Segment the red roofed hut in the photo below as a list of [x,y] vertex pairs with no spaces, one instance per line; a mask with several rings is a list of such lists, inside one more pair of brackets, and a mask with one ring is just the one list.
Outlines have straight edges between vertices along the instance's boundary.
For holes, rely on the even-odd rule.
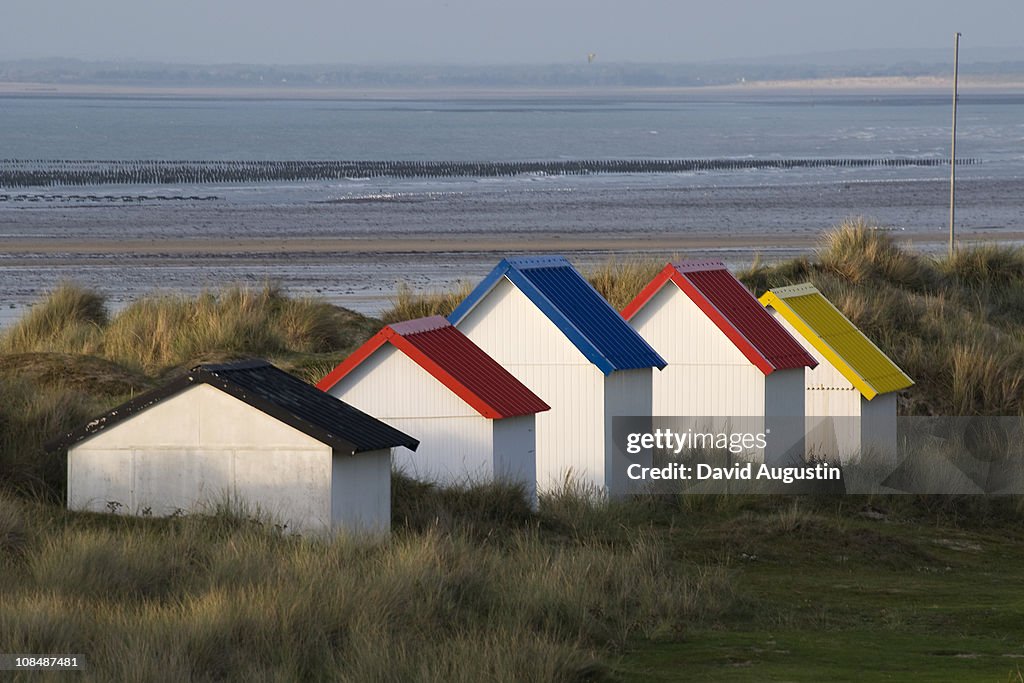
[[319,382],[317,387],[403,431],[417,435],[420,445],[414,459],[409,451],[395,449],[394,465],[418,479],[443,483],[501,480],[523,483],[532,502],[536,497],[536,454],[535,413],[549,410],[549,406],[444,318],[436,316],[387,325]]
[[721,261],[690,261],[668,264],[623,311],[623,316],[669,364],[653,377],[653,412],[654,416],[755,418],[759,420],[739,420],[736,424],[762,425],[767,435],[767,446],[757,455],[769,463],[790,461],[803,455],[804,371],[817,365],[815,359],[762,306]]

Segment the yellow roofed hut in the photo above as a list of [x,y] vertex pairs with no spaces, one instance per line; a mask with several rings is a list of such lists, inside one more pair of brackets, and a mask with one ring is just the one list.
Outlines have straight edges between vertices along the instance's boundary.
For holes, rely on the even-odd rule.
[[889,461],[896,455],[897,392],[912,385],[913,381],[819,291],[810,283],[770,289],[759,300],[819,363],[815,368],[805,368],[805,407],[807,418],[806,454],[833,460],[838,458],[843,462],[855,461],[869,453]]

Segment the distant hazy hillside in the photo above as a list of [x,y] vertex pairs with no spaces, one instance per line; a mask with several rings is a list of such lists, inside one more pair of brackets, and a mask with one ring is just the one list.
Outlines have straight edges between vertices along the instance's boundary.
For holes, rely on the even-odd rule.
[[[0,82],[75,84],[199,86],[380,87],[513,87],[624,86],[647,87],[677,87],[730,84],[740,82],[835,78],[947,76],[951,69],[951,55],[931,50],[888,50],[843,52],[813,55],[771,57],[757,62],[725,62],[690,64],[594,63],[543,65],[250,65],[242,64],[210,65],[133,62],[89,62],[62,59],[30,60],[0,62]],[[985,50],[975,50],[973,56],[963,55],[962,74],[989,77],[1018,76],[1024,74],[1024,50]],[[992,61],[981,61],[981,57],[992,57]]]

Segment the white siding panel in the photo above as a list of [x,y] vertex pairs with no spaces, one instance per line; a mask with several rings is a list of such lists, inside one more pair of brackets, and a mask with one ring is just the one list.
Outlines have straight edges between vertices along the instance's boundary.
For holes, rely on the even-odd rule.
[[420,440],[420,444],[415,453],[404,447],[394,448],[394,464],[395,468],[416,479],[444,484],[461,484],[491,480],[493,473],[492,448],[492,421],[477,414],[473,416],[441,418],[387,417],[388,424]]
[[70,449],[69,454],[69,509],[108,511],[108,501],[115,501],[123,506],[117,512],[163,516],[184,512],[209,512],[229,495],[253,512],[262,511],[294,531],[315,531],[324,529],[330,518],[329,463],[330,447],[322,444],[316,449],[285,451],[275,448],[254,450],[234,449],[124,449],[107,451]]
[[537,507],[537,496],[536,485],[537,475],[535,442],[536,438],[535,415],[525,415],[493,421],[493,460],[494,476],[496,480],[520,483],[524,486],[527,499],[533,508]]
[[150,447],[165,448],[231,447],[256,443],[264,447],[303,448],[317,448],[322,445],[318,440],[207,384],[198,384],[190,387],[125,420],[86,439],[76,446],[77,450],[101,450]]
[[235,495],[233,468],[234,453],[229,450],[223,451],[211,450],[147,449],[133,451],[133,500],[130,512],[137,514],[144,512],[148,508],[152,515],[161,516],[210,507]]
[[504,277],[456,327],[553,408],[536,416],[537,481],[540,490],[560,487],[569,476],[583,483],[601,487],[605,486],[604,391],[604,376],[525,295]]
[[[376,471],[380,464],[361,464],[365,454],[348,457],[337,474],[345,474],[343,491],[331,492],[332,472],[330,447],[209,385],[196,385],[71,447],[68,454],[68,508],[106,511],[110,500],[125,506],[119,511],[138,514],[148,509],[154,515],[173,514],[176,510],[205,511],[229,492],[253,509],[257,508],[297,531],[322,531],[329,528],[333,507],[339,507],[340,520],[358,520],[366,528],[381,529],[390,524],[390,509],[382,513],[382,498],[390,505],[390,451],[375,452],[383,459],[386,476]],[[350,491],[357,492],[351,501],[341,500]]]
[[135,511],[132,489],[133,480],[132,471],[132,453],[131,449],[119,450],[115,449],[107,450],[98,449],[84,450],[77,446],[72,446],[68,452],[68,473],[67,496],[69,509],[101,512],[106,511],[108,502],[115,502],[125,507],[129,513]]
[[861,451],[887,464],[895,464],[897,447],[897,393],[892,393],[877,395],[870,402],[861,397],[861,417],[860,421],[861,441]]
[[673,284],[668,282],[629,322],[668,363],[665,369],[653,375],[653,414],[659,416],[758,416],[764,414],[764,376],[686,294]]
[[553,408],[536,416],[538,489],[543,490],[559,489],[569,479],[585,485],[602,488],[606,485],[604,468],[605,463],[604,375],[594,365],[578,366],[510,366],[509,370]]
[[[615,417],[648,417],[652,415],[652,374],[659,371],[649,368],[616,371],[605,379],[605,409],[606,419],[604,427],[605,437],[605,471],[607,472],[605,484],[609,493],[616,496],[634,492],[635,483],[625,477],[626,461],[617,459],[614,438]],[[651,448],[631,457],[629,462],[635,462],[645,466],[652,462]]]
[[[818,363],[817,367],[812,369],[805,369],[805,387],[809,390],[833,390],[846,392],[851,391],[860,395],[853,385],[799,332],[781,315],[772,307],[769,311]],[[843,401],[831,407],[835,409],[849,410],[854,409],[855,413],[842,413],[854,415],[859,414],[859,405],[855,402],[847,402]],[[841,413],[807,413],[810,414],[828,414],[837,415]]]
[[745,366],[750,364],[743,354],[685,293],[672,283],[667,283],[629,322],[669,364],[728,365]]
[[375,534],[389,534],[391,523],[391,458],[389,449],[362,453],[354,456],[335,454],[332,459],[330,515],[335,529],[348,532]]
[[777,370],[764,377],[765,395],[765,426],[768,446],[763,454],[763,461],[769,464],[786,465],[801,462],[805,455],[805,431],[804,368]]
[[[403,353],[390,344],[385,344],[327,392],[332,395],[373,416],[397,427],[389,418],[419,417],[423,418],[476,416],[480,417],[479,413],[438,380]],[[413,432],[407,432],[421,441],[423,437]]]
[[576,365],[591,365],[589,361],[539,309],[517,288],[507,278],[503,278],[456,327],[502,365],[530,366]]
[[[323,445],[318,451],[248,450],[240,449],[235,452],[234,468],[235,476],[235,491],[238,499],[254,506],[277,522],[287,524],[289,531],[324,531],[329,529],[331,517],[331,448]],[[362,454],[350,457],[357,460]]]
[[873,448],[878,455],[888,459],[895,458],[896,438],[896,393],[879,395],[869,401],[819,352],[812,346],[780,315],[772,309],[773,314],[819,363],[818,367],[805,373],[807,424],[807,451],[848,462],[859,458],[862,452]]

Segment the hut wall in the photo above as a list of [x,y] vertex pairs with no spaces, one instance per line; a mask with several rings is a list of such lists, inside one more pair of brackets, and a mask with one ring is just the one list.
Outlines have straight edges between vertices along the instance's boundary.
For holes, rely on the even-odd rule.
[[653,414],[657,416],[759,416],[764,414],[764,376],[686,294],[672,283],[667,283],[629,322],[668,363],[664,370],[652,373]]
[[391,448],[351,455],[335,453],[331,460],[331,519],[335,529],[360,534],[388,534],[391,526]]
[[586,485],[605,487],[605,453],[604,374],[595,366],[569,341],[558,327],[507,279],[503,278],[456,326],[461,331],[550,406],[552,410],[536,414],[537,485],[541,491],[562,486],[568,477]]
[[296,530],[328,528],[331,520],[330,447],[207,384],[195,385],[118,424],[104,430],[68,449],[68,506],[72,509],[104,511],[116,502],[121,512],[159,516],[183,512],[206,510],[229,497],[261,511]]
[[390,344],[385,344],[334,385],[328,393],[418,439],[421,444],[415,453],[403,448],[394,449],[394,467],[414,478],[445,484],[489,480],[493,475],[492,420],[484,417],[402,352]]

